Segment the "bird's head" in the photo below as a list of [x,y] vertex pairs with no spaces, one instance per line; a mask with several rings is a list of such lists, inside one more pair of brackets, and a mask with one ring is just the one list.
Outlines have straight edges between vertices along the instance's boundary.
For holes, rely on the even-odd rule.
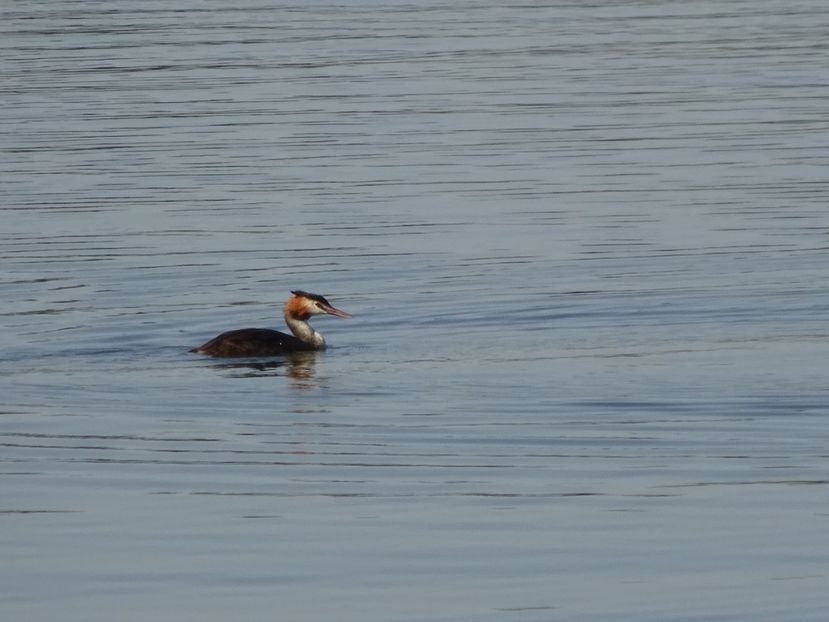
[[287,303],[285,307],[285,313],[297,319],[307,321],[311,316],[318,315],[330,315],[347,319],[352,317],[350,314],[331,305],[323,296],[300,290],[292,290],[293,297]]

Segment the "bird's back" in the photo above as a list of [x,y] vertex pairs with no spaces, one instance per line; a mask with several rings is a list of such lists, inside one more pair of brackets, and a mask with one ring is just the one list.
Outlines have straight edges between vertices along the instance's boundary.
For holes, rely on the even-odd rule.
[[259,328],[246,328],[226,332],[221,334],[191,351],[211,356],[222,357],[264,356],[279,355],[292,352],[312,350],[313,348],[294,336],[275,330]]

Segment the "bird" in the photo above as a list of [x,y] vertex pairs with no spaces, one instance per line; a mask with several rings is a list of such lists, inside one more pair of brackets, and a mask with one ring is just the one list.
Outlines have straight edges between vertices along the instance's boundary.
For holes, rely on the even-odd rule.
[[250,357],[280,355],[294,352],[322,350],[327,346],[322,335],[309,324],[309,319],[316,315],[330,315],[347,319],[353,317],[348,313],[334,307],[325,297],[302,290],[291,290],[293,295],[286,303],[284,309],[284,318],[293,335],[266,328],[247,328],[228,331],[219,335],[200,346],[190,350],[190,352],[216,357]]

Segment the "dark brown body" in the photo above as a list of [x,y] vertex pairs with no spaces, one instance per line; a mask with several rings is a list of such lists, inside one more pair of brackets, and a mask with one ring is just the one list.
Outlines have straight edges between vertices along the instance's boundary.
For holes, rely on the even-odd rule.
[[247,357],[280,355],[293,352],[314,350],[314,347],[291,335],[274,330],[259,328],[246,328],[226,332],[221,334],[202,345],[191,350],[192,352],[219,357]]

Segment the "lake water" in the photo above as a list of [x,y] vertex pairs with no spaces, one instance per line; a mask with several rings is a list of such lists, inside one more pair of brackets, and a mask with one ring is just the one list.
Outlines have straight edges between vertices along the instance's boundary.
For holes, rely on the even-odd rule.
[[[114,2],[3,2],[0,68],[0,344],[0,613],[4,620],[459,622],[779,620],[823,622],[829,605],[829,329],[829,157],[827,131],[829,14],[822,0],[689,1],[328,3]],[[282,325],[281,305],[296,287],[323,294],[355,319],[318,318],[330,349],[291,360],[213,360],[187,352],[224,329]]]

